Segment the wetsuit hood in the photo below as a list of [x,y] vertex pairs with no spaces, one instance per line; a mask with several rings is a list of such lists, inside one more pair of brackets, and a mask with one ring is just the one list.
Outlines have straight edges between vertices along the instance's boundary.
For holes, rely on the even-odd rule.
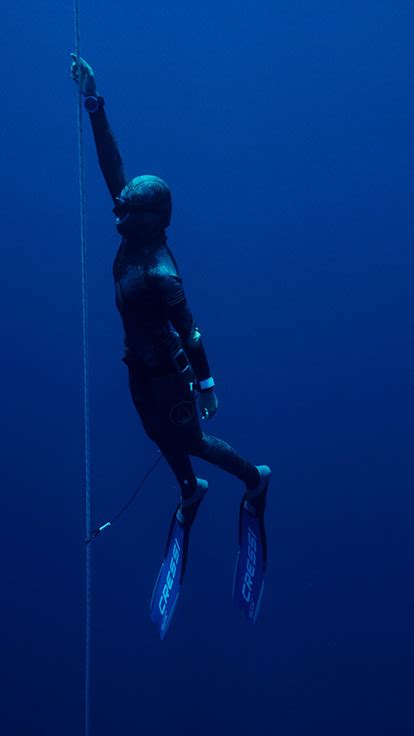
[[129,181],[122,190],[119,196],[119,201],[134,214],[136,221],[140,221],[143,224],[156,224],[164,228],[168,227],[170,223],[172,210],[172,202],[171,193],[169,188],[165,181],[156,176],[147,174],[136,177]]

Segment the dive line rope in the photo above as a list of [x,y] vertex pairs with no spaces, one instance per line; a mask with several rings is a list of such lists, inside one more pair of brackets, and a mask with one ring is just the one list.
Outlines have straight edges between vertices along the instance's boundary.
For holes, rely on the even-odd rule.
[[[90,448],[89,386],[89,352],[88,329],[88,302],[86,256],[85,215],[84,157],[83,142],[82,93],[81,78],[79,78],[78,97],[78,142],[79,176],[80,228],[81,254],[82,323],[83,351],[83,383],[84,405],[84,464],[86,537],[90,536],[91,516]],[[84,725],[85,736],[90,736],[90,674],[91,652],[91,548],[89,544],[86,548],[86,569],[85,582],[86,586],[85,617],[85,699],[84,706],[85,727]],[[75,50],[77,62],[77,67],[80,71],[80,23],[79,0],[74,0],[75,42]]]

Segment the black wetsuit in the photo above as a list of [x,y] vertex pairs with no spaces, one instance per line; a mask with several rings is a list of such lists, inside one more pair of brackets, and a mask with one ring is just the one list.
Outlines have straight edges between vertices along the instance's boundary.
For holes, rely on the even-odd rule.
[[[188,455],[198,456],[237,476],[252,489],[258,482],[258,470],[226,443],[202,431],[196,409],[195,390],[197,383],[210,377],[210,369],[201,338],[188,305],[176,262],[166,242],[165,230],[143,229],[132,239],[123,238],[115,259],[113,269],[116,294],[116,303],[122,319],[125,335],[125,355],[123,359],[128,366],[130,393],[147,434],[158,446],[174,471],[184,497],[191,495],[197,484]],[[117,144],[109,126],[104,107],[90,116],[100,167],[114,202],[127,182]]]

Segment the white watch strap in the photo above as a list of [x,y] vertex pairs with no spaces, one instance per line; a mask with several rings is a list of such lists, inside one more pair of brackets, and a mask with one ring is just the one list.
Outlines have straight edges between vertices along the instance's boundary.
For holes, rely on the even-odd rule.
[[214,379],[211,377],[208,378],[199,382],[199,385],[201,390],[205,390],[214,387],[215,385]]

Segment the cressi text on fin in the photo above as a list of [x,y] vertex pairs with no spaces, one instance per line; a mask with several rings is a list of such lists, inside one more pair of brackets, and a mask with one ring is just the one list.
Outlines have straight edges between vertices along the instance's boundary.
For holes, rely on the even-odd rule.
[[236,563],[233,584],[233,598],[236,606],[241,609],[247,619],[251,623],[255,623],[258,615],[263,594],[267,554],[267,543],[264,522],[264,514],[256,514],[249,511],[250,506],[246,501],[245,495],[240,503],[239,526],[239,548]]

